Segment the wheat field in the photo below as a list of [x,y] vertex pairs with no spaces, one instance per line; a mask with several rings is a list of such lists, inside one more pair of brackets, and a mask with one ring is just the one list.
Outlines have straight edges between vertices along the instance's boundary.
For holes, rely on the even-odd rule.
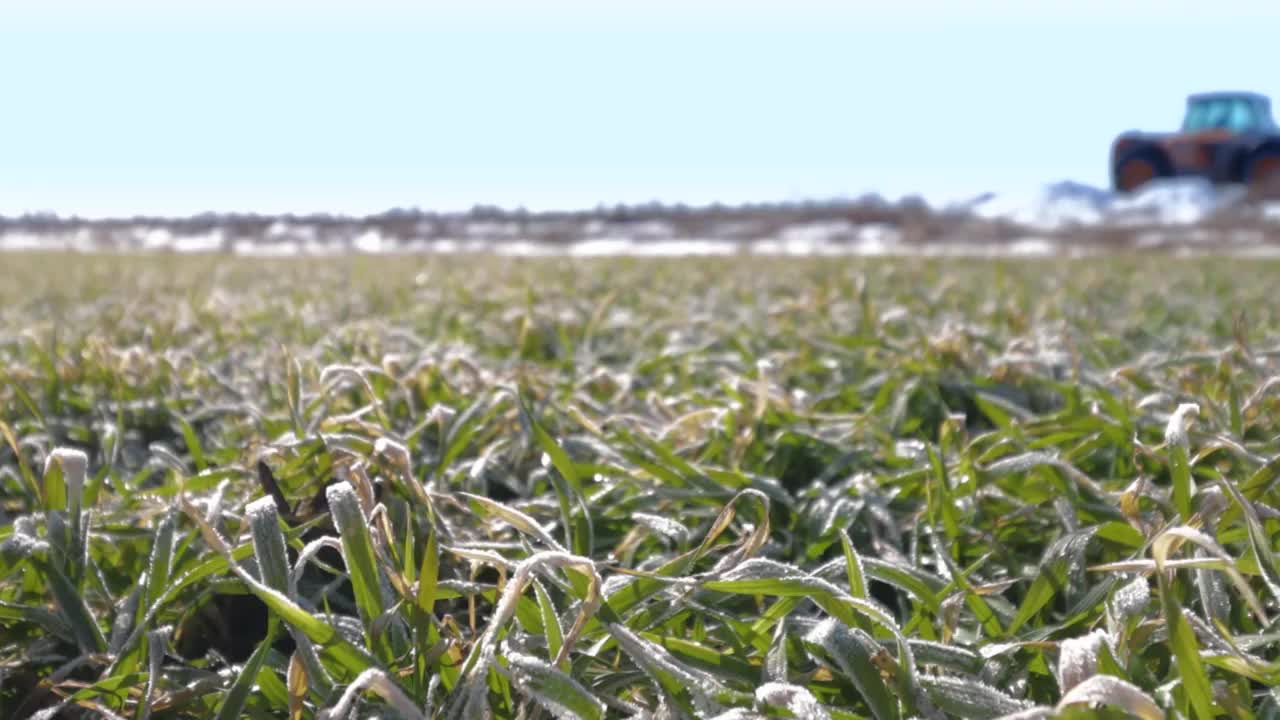
[[0,718],[819,718],[1280,717],[1279,580],[1275,535],[1280,529],[1280,325],[1273,262],[1131,254],[1083,259],[1002,260],[714,257],[701,259],[398,257],[255,260],[216,256],[11,254],[4,257],[0,288]]

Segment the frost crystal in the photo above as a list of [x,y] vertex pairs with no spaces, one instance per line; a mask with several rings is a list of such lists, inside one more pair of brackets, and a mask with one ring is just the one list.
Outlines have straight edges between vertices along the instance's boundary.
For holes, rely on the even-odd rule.
[[1188,415],[1199,415],[1200,411],[1199,405],[1195,403],[1181,403],[1170,417],[1167,424],[1164,437],[1165,443],[1170,446],[1177,445],[1187,448],[1189,444],[1187,432]]
[[1095,630],[1084,636],[1065,640],[1059,645],[1059,661],[1057,671],[1057,678],[1061,692],[1065,694],[1082,682],[1097,673],[1099,656],[1108,634],[1101,630]]
[[1150,590],[1149,583],[1146,577],[1140,576],[1118,589],[1112,599],[1112,609],[1119,619],[1140,616],[1150,600]]
[[777,682],[768,682],[757,688],[755,694],[757,701],[763,704],[783,706],[797,717],[813,720],[826,720],[830,718],[829,713],[819,704],[814,696],[805,688],[794,684]]

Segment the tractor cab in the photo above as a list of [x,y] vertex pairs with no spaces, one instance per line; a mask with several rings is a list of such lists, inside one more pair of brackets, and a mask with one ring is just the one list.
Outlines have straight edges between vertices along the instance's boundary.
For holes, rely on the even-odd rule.
[[1183,133],[1224,130],[1234,133],[1275,133],[1278,128],[1273,116],[1269,98],[1258,93],[1242,92],[1216,92],[1195,94],[1188,96],[1182,129]]

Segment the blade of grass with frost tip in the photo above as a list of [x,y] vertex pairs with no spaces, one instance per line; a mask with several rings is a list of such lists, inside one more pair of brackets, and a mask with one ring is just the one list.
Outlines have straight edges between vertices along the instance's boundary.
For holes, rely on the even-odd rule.
[[504,655],[509,667],[509,672],[517,688],[529,695],[540,705],[549,711],[557,718],[567,719],[597,720],[605,717],[607,705],[569,675],[539,658],[508,650]]
[[346,641],[340,632],[329,623],[299,606],[284,594],[262,583],[231,559],[231,548],[227,547],[217,532],[207,524],[199,510],[184,499],[180,499],[182,511],[199,529],[203,537],[224,560],[226,565],[245,585],[249,590],[292,627],[300,631],[311,641],[319,645],[324,653],[330,656],[343,667],[354,673],[362,672],[375,664],[376,660],[366,652]]
[[376,656],[384,662],[390,662],[393,653],[386,639],[373,624],[386,611],[376,557],[369,529],[354,489],[349,482],[340,482],[329,486],[326,490],[330,511],[341,540],[344,557],[354,592],[358,611],[365,629],[366,641]]
[[82,503],[88,465],[88,455],[81,450],[59,446],[49,454],[45,466],[45,485],[48,505],[46,509],[47,529],[51,543],[63,555],[65,575],[77,589],[81,588],[85,575],[85,566],[87,550],[87,527],[82,527]]
[[289,594],[289,578],[290,572],[283,534],[280,528],[280,517],[275,500],[270,496],[263,496],[246,505],[246,515],[249,521],[254,552],[262,582],[269,587],[283,594]]

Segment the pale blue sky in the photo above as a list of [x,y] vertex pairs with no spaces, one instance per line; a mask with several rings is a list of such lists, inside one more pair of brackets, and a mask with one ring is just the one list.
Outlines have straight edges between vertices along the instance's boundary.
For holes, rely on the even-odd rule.
[[397,205],[451,210],[480,203],[539,209],[656,200],[693,204],[882,194],[891,199],[916,192],[936,200],[1030,188],[1062,179],[1105,185],[1107,145],[1115,132],[1131,127],[1162,129],[1177,125],[1187,92],[1234,87],[1280,95],[1279,3],[1088,0],[1053,2],[888,0],[877,2],[709,0],[462,2],[193,2],[6,0],[0,10],[0,214],[47,210],[91,216],[216,211],[371,213]]

